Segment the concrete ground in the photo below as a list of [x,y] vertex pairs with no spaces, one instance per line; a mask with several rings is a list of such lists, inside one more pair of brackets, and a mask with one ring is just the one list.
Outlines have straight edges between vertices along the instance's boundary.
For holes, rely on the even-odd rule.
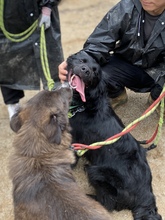
[[[69,55],[78,51],[81,49],[86,39],[103,16],[117,1],[115,0],[103,0],[105,1],[97,0],[62,0],[59,7],[61,22],[62,40],[65,59]],[[8,158],[12,151],[12,143],[14,135],[9,126],[9,122],[7,110],[0,94],[0,151],[1,149],[0,158],[1,167],[0,172],[0,220],[13,220],[12,190],[11,182],[8,177]],[[156,199],[159,212],[165,220],[165,170],[164,172],[165,164],[165,127],[163,124],[162,133],[157,148],[148,153],[148,159],[153,175],[153,189]],[[124,105],[116,110],[116,112],[122,119],[125,125],[127,125],[142,115],[144,111],[148,108],[147,99],[149,94],[136,94],[129,90],[127,90],[129,98],[128,102]],[[150,116],[141,122],[131,133],[139,140],[149,139],[155,130],[158,122],[158,116],[155,112]],[[80,186],[86,193],[90,193],[92,189],[88,184],[82,166],[84,161],[81,159],[76,170],[74,172],[77,181]],[[132,218],[130,211],[121,211],[119,212],[113,212],[109,214],[116,220],[131,220]],[[21,100],[22,104],[39,91],[26,91],[25,94],[26,94],[25,98]]]

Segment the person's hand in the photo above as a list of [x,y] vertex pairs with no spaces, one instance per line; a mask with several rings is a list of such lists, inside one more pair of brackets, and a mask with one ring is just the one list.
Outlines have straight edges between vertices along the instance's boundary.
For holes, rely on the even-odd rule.
[[58,66],[59,74],[59,79],[60,79],[62,83],[67,80],[67,75],[68,73],[66,69],[67,69],[67,63],[68,62],[64,61]]
[[44,23],[45,30],[50,27],[51,21],[50,14],[51,16],[51,9],[47,7],[43,7],[42,10],[42,11],[39,21],[39,27],[41,27]]

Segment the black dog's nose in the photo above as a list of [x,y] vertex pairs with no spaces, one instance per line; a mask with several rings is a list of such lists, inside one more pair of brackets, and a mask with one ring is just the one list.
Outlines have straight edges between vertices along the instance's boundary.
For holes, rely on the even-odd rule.
[[88,67],[84,65],[82,66],[81,67],[81,72],[89,75],[90,71]]

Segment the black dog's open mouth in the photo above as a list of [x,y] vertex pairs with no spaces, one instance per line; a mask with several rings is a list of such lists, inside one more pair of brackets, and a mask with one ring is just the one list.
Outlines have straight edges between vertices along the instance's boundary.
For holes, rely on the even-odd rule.
[[78,76],[74,74],[70,73],[69,72],[68,77],[69,85],[79,93],[81,98],[83,102],[86,102],[85,93],[85,85],[82,79]]

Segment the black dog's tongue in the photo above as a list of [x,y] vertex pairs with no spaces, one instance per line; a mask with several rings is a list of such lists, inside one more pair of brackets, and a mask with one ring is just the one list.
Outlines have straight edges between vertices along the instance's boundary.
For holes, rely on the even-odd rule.
[[69,81],[71,87],[77,91],[77,93],[78,91],[80,95],[83,102],[86,102],[85,93],[85,86],[84,82],[80,79],[81,78],[76,75],[72,75],[72,76]]

